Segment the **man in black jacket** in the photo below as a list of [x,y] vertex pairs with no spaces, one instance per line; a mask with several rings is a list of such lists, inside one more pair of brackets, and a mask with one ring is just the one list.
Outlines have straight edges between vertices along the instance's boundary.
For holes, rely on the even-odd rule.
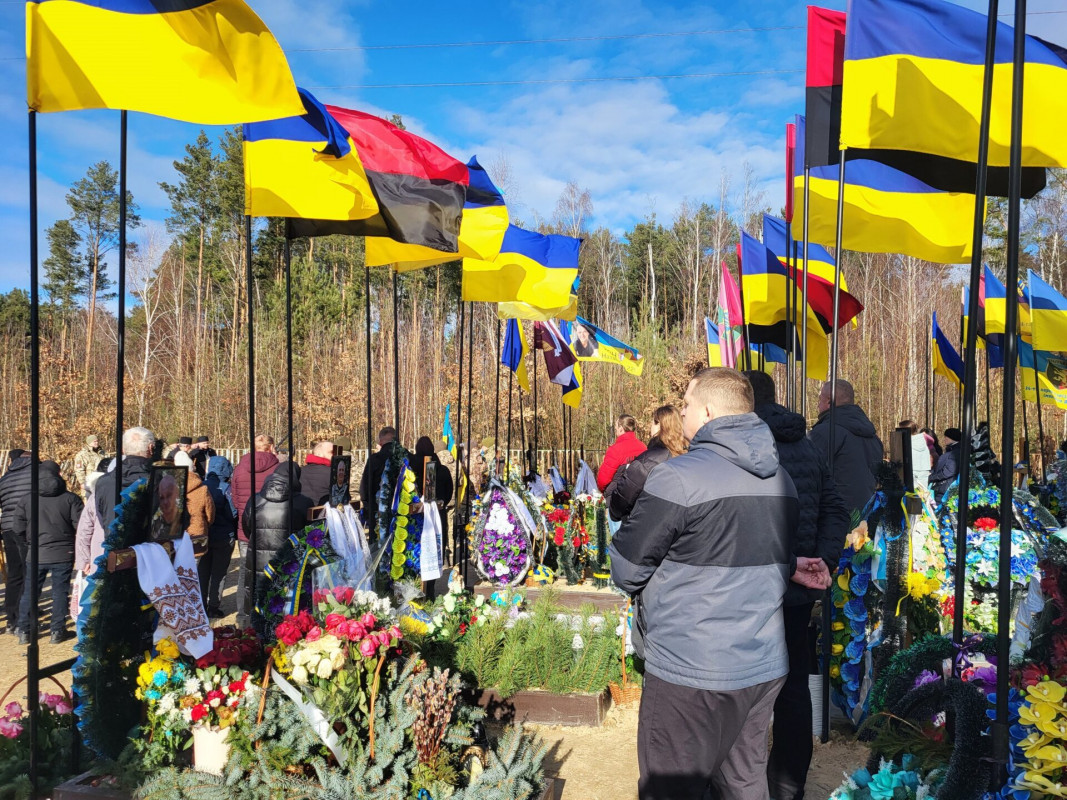
[[22,498],[29,495],[31,478],[30,468],[31,454],[21,449],[12,449],[9,453],[9,468],[0,481],[0,532],[3,540],[6,570],[5,595],[5,609],[7,632],[18,634],[19,605],[23,591],[25,572],[26,546],[14,533],[14,509]]
[[[151,457],[155,447],[156,437],[151,431],[142,427],[131,427],[124,432],[122,441],[123,455],[121,459],[121,486],[123,491],[138,480],[149,478],[151,469]],[[117,458],[112,463],[109,472],[99,478],[93,493],[93,501],[96,505],[97,516],[106,534],[115,518],[116,500],[115,490],[116,482],[116,470],[120,469]]]
[[329,501],[332,458],[334,449],[334,442],[327,440],[323,440],[316,443],[311,453],[307,455],[305,465],[301,472],[302,493],[310,499],[317,506]]
[[[770,429],[774,437],[780,462],[793,481],[799,499],[799,515],[793,542],[793,555],[822,558],[831,572],[835,570],[849,529],[850,515],[837,491],[826,463],[805,435],[806,425],[803,417],[776,403],[774,380],[763,371],[746,371],[745,375],[753,386],[755,413]],[[772,747],[768,764],[769,796],[775,800],[791,800],[802,797],[812,754],[811,720],[812,710],[808,681],[809,665],[808,630],[814,603],[825,594],[790,581],[786,590],[783,609],[789,668],[785,683],[774,704]]]
[[388,426],[380,430],[378,438],[379,450],[375,453],[369,456],[363,472],[360,484],[360,499],[362,504],[364,516],[364,523],[369,541],[375,541],[375,528],[378,506],[378,502],[376,497],[386,465],[392,454],[396,432],[395,428]]
[[[68,490],[55,461],[43,461],[38,468],[38,567],[36,576],[28,576],[21,599],[19,617],[19,644],[28,644],[30,639],[31,581],[36,579],[39,593],[47,576],[51,573],[52,593],[52,605],[50,617],[51,643],[56,644],[69,639],[66,623],[69,612],[69,592],[74,563],[75,533],[84,502],[76,495]],[[23,542],[27,542],[32,497],[27,493],[14,508],[14,532]]]
[[962,433],[958,428],[949,428],[943,432],[947,443],[943,453],[938,459],[936,466],[929,479],[935,502],[939,504],[950,487],[960,474],[959,449]]
[[834,442],[831,447],[829,417],[831,393],[831,383],[825,383],[819,397],[819,418],[809,434],[809,438],[823,458],[829,463],[829,453],[833,452],[833,476],[837,489],[849,511],[862,510],[873,495],[877,485],[876,471],[883,458],[884,448],[876,433],[875,427],[860,407],[856,405],[853,386],[847,381],[839,379],[836,383],[836,400]]

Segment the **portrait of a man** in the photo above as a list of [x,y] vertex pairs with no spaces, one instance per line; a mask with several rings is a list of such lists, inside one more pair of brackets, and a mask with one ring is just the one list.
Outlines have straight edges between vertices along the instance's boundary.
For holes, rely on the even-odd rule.
[[351,502],[349,479],[351,472],[351,456],[346,454],[341,456],[333,456],[331,462],[331,473],[329,502],[331,506],[338,507]]
[[150,492],[152,501],[149,532],[149,540],[154,542],[171,541],[181,537],[186,527],[185,500],[187,469],[164,466],[153,466],[151,475]]

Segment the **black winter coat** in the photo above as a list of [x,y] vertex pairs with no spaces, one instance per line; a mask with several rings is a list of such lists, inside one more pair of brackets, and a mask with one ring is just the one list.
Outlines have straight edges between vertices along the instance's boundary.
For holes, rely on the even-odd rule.
[[[835,441],[833,445],[834,461],[833,476],[837,489],[849,511],[862,510],[873,495],[877,485],[876,472],[884,454],[883,445],[877,436],[874,426],[860,407],[851,404],[837,406],[835,417]],[[819,419],[810,432],[808,437],[823,458],[828,460],[831,449],[829,439],[829,411],[820,415]]]
[[[78,521],[83,508],[83,502],[76,494],[69,492],[55,462],[43,462],[40,466],[38,490],[39,502],[39,564],[73,564],[75,537]],[[27,493],[14,508],[14,534],[23,542],[27,541],[30,513],[31,496]]]
[[232,545],[236,536],[236,517],[230,510],[230,503],[226,495],[220,487],[220,478],[212,472],[205,480],[204,484],[210,493],[215,509],[214,519],[209,530],[209,542],[214,545]]
[[671,454],[667,447],[663,445],[657,436],[649,441],[648,449],[626,464],[619,468],[605,492],[608,499],[608,506],[611,517],[620,523],[628,518],[652,470],[669,459]]
[[[101,525],[106,534],[115,518],[115,488],[116,474],[114,469],[99,478],[93,492],[93,501],[96,505],[97,515]],[[121,484],[123,491],[138,480],[143,478],[149,480],[151,472],[151,460],[141,456],[124,456],[121,462],[122,480]],[[119,469],[117,463],[115,469]]]
[[9,534],[14,533],[14,525],[15,509],[21,500],[30,495],[31,473],[30,469],[31,459],[30,454],[25,454],[11,462],[7,471],[0,480],[0,533]]
[[959,455],[959,443],[952,443],[947,446],[943,454],[939,457],[936,466],[929,479],[935,502],[940,503],[944,495],[960,474]]
[[308,463],[301,470],[301,493],[307,497],[316,505],[324,504],[329,498],[331,465],[327,464]]
[[[254,498],[256,535],[257,573],[263,569],[277,550],[281,548],[290,534],[304,529],[307,525],[307,512],[313,505],[310,499],[301,494],[300,471],[298,465],[283,461],[266,480],[261,490]],[[242,520],[245,530],[251,530],[251,520],[252,502],[246,504]],[[293,495],[291,524],[287,526],[287,516],[289,512],[289,500],[291,491]],[[291,485],[286,467],[290,466],[295,474]]]
[[364,515],[364,524],[369,537],[373,537],[377,513],[377,502],[376,497],[386,465],[392,454],[394,442],[387,442],[380,450],[369,457],[363,472],[359,488]]
[[[850,514],[837,490],[827,465],[811,442],[805,436],[806,425],[803,417],[778,404],[766,404],[755,408],[755,414],[767,424],[775,438],[780,463],[792,479],[799,498],[799,512],[797,528],[793,540],[793,556],[819,557],[826,561],[831,572],[835,570],[849,530]],[[784,602],[788,607],[818,600],[824,592],[808,589],[791,581],[788,585]]]

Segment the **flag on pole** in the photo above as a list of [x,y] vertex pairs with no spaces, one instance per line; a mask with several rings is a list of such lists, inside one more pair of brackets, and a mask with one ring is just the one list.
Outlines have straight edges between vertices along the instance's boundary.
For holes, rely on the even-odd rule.
[[[973,166],[977,159],[982,101],[987,15],[943,0],[851,0],[849,29],[844,48],[844,91],[842,101],[841,141],[843,146],[924,153],[970,164],[972,177],[967,191],[974,192]],[[1025,38],[1024,105],[1033,112],[1024,115],[1021,158],[1024,167],[1067,167],[1067,139],[1063,135],[1063,120],[1067,118],[1067,50],[1030,35]],[[1009,165],[1013,45],[1014,29],[1005,23],[997,23],[988,165],[1005,168]]]
[[32,0],[26,4],[27,101],[30,108],[42,112],[105,108],[142,112],[198,124],[227,125],[298,116],[305,113],[286,58],[274,36],[246,3],[236,0]]
[[539,308],[565,308],[570,304],[572,289],[578,275],[579,255],[581,239],[562,235],[547,235],[525,230],[514,225],[509,225],[500,246],[500,252],[492,260],[464,258],[462,276],[462,299],[466,301],[495,302],[520,302]]
[[726,263],[722,262],[719,289],[716,322],[720,351],[720,359],[723,366],[736,367],[737,357],[743,346],[741,327],[744,319],[739,287],[728,270]]
[[348,133],[309,91],[298,89],[305,113],[300,116],[243,125],[245,214],[253,216],[345,220],[360,220],[376,215],[379,209],[362,164]]
[[446,405],[442,435],[442,440],[445,444],[447,450],[451,453],[454,458],[457,457],[457,447],[454,433],[451,421],[450,407],[450,403]]
[[293,236],[320,236],[336,234],[386,237],[398,242],[422,246],[445,253],[457,253],[460,228],[471,172],[467,165],[448,154],[436,145],[385,120],[360,111],[327,105],[326,110],[348,133],[366,172],[368,180],[379,206],[379,214],[359,220],[298,219],[289,224]]
[[[843,216],[842,248],[862,252],[899,253],[938,263],[964,263],[970,259],[975,198],[973,194],[950,193],[939,191],[920,180],[877,161],[860,159],[847,162]],[[839,165],[811,167],[810,177],[809,241],[829,246],[836,245]],[[793,239],[803,239],[804,185],[803,164],[800,164],[795,180]],[[805,122],[803,117],[797,117],[798,153],[805,139]]]
[[[1037,402],[1039,385],[1041,403],[1056,406],[1067,411],[1067,354],[1060,352],[1052,352],[1037,350],[1030,344],[1021,339],[1017,342],[1024,401]],[[1037,383],[1035,383],[1035,367]]]
[[1028,288],[1033,348],[1037,351],[1062,352],[1067,351],[1067,299],[1037,275],[1033,270],[1029,270],[1029,284]]
[[525,358],[529,351],[522,326],[517,319],[509,318],[506,325],[506,329],[501,356],[501,363],[513,372],[520,387],[526,392],[530,392],[530,387]]
[[846,13],[808,5],[805,115],[809,129],[804,140],[803,154],[809,167],[838,165],[840,156],[839,141],[841,114],[842,72]]
[[[705,328],[708,351],[709,366],[716,367],[728,367],[738,369],[742,368],[740,364],[728,364],[723,362],[721,343],[716,323],[706,316],[705,321]],[[777,359],[765,357],[763,371],[769,374],[773,374]],[[749,345],[752,352],[753,364],[758,364],[758,358],[762,345]],[[764,355],[776,354],[783,351],[773,345],[769,345],[773,350],[768,349]]]
[[553,321],[534,321],[534,347],[542,353],[548,374],[551,382],[564,386],[569,386],[576,366],[577,360],[570,348],[567,340]]
[[578,316],[574,322],[560,321],[559,329],[568,339],[572,352],[579,361],[599,361],[621,365],[629,374],[640,376],[643,371],[644,361],[637,349],[611,336],[590,322]]
[[932,344],[931,351],[933,372],[943,376],[956,385],[959,390],[963,391],[964,367],[962,359],[938,325],[935,311],[932,318]]
[[373,266],[395,265],[401,271],[419,269],[463,258],[492,259],[499,254],[503,238],[509,225],[509,214],[502,195],[474,156],[467,163],[469,181],[467,185],[456,251],[447,253],[423,245],[403,243],[386,237],[368,237],[366,241],[366,265]]

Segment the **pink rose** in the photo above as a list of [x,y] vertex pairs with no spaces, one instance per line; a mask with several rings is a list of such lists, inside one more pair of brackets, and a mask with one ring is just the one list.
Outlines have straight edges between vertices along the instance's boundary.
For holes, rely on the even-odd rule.
[[20,735],[23,729],[21,725],[16,722],[5,719],[0,719],[0,736],[10,739],[15,739]]
[[382,630],[377,633],[377,639],[380,646],[384,647],[388,647],[390,643],[391,639],[390,633],[386,630]]
[[374,627],[377,621],[376,617],[372,613],[367,612],[359,620],[362,625],[369,629]]
[[20,718],[23,713],[23,709],[18,701],[11,701],[4,707],[4,711],[7,718],[14,720]]
[[354,619],[347,624],[347,639],[354,641],[359,640],[366,636],[367,632],[366,628]]
[[324,625],[327,631],[332,631],[345,623],[347,619],[344,615],[336,613],[331,613],[325,617]]
[[365,658],[369,658],[373,656],[377,649],[377,640],[372,635],[360,641],[359,650],[360,654]]
[[398,626],[394,625],[388,630],[393,641],[400,641],[403,637],[402,632]]
[[72,714],[73,708],[66,700],[62,699],[55,705],[55,713],[62,715]]
[[314,642],[320,639],[322,635],[322,631],[320,627],[314,626],[306,633],[305,637],[305,641],[310,642]]

